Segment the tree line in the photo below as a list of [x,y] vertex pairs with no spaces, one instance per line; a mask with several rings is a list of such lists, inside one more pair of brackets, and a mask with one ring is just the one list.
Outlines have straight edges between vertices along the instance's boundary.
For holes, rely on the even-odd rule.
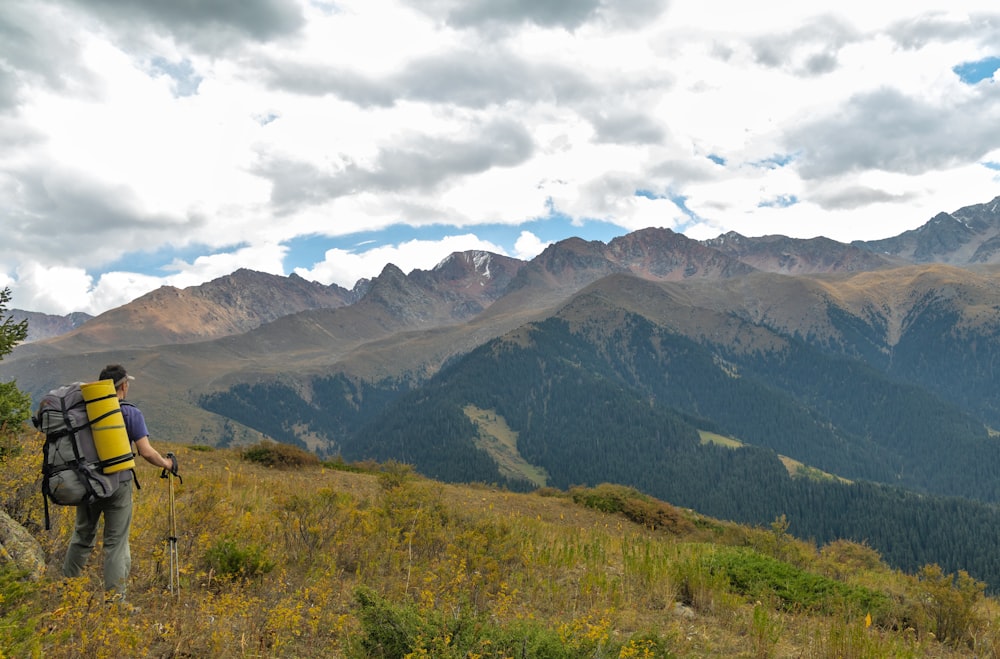
[[[476,447],[477,428],[462,412],[467,404],[495,411],[518,434],[517,449],[526,460],[547,470],[550,486],[561,488],[610,482],[632,486],[665,501],[723,519],[762,526],[785,514],[795,535],[823,542],[841,538],[870,543],[893,565],[909,571],[934,562],[951,572],[963,569],[995,588],[1000,587],[1000,561],[989,549],[1000,544],[1000,520],[993,474],[1000,465],[1000,454],[981,426],[960,408],[855,360],[832,356],[793,338],[781,354],[726,352],[671,333],[639,316],[630,316],[612,331],[588,332],[554,318],[530,327],[528,342],[493,341],[470,352],[416,388],[393,383],[359,383],[337,376],[323,379],[307,404],[283,384],[254,385],[272,392],[237,388],[207,403],[251,426],[286,432],[299,422],[328,437],[333,450],[349,460],[372,459],[405,461],[426,475],[444,481],[493,483],[519,490],[532,486],[503,478],[489,455]],[[851,483],[792,478],[778,458],[778,452],[857,482]],[[700,444],[698,429],[734,435],[750,445],[737,449]]]

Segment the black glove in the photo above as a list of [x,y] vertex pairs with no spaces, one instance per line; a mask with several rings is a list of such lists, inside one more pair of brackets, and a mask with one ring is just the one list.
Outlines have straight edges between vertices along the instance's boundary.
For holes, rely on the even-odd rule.
[[178,462],[176,457],[174,453],[168,452],[165,456],[171,459],[172,465],[169,470],[165,468],[162,470],[160,478],[168,478],[168,472],[179,479],[182,484],[183,480],[179,475],[178,470]]

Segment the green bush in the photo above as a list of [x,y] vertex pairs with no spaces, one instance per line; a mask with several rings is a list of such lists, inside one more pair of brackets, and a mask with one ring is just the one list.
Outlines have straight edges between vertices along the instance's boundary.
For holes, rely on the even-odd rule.
[[706,569],[703,564],[704,560],[698,553],[691,557],[672,562],[670,566],[670,573],[671,581],[676,584],[678,601],[702,613],[712,613],[715,609],[725,606],[725,600],[729,594],[728,589],[728,583],[725,575]]
[[370,589],[362,586],[354,592],[363,634],[358,641],[356,650],[361,650],[360,657],[375,659],[401,659],[413,652],[417,637],[425,631],[423,623],[414,608],[410,606],[394,606]]
[[939,640],[957,646],[968,644],[972,639],[973,631],[982,627],[984,621],[980,619],[977,610],[979,603],[984,596],[985,584],[976,580],[963,570],[955,574],[947,574],[936,564],[923,566],[918,575],[918,615],[913,616],[914,620],[934,633]]
[[316,455],[300,448],[287,444],[264,441],[256,445],[247,448],[242,451],[242,458],[248,461],[271,467],[289,467],[318,466],[321,462]]
[[437,659],[466,659],[473,656],[482,659],[503,659],[513,657],[530,657],[534,659],[589,659],[593,657],[648,657],[652,659],[672,659],[667,641],[650,632],[635,635],[622,644],[611,641],[597,641],[580,634],[569,635],[545,628],[531,620],[518,620],[504,625],[488,614],[474,612],[473,607],[463,607],[456,612],[420,611],[412,604],[393,604],[366,587],[360,587],[354,592],[363,634],[353,642],[350,655],[354,659],[402,659],[406,657],[433,657]]
[[891,608],[891,600],[886,594],[860,587],[856,587],[795,567],[790,564],[745,548],[729,547],[705,554],[702,560],[703,567],[713,574],[724,576],[732,589],[750,600],[769,601],[774,599],[780,608],[794,612],[808,612],[863,614],[870,613],[876,619],[887,614]]
[[633,522],[651,529],[659,529],[677,533],[687,533],[694,529],[693,523],[684,516],[680,510],[671,505],[644,494],[632,487],[604,483],[592,488],[575,487],[570,489],[570,495],[575,503],[603,512],[620,514]]
[[233,539],[225,539],[218,542],[206,552],[206,562],[219,576],[235,578],[250,579],[270,572],[275,566],[274,561],[268,559],[263,548],[254,544],[249,544],[242,546]]
[[20,434],[11,430],[5,425],[0,425],[0,464],[11,458],[14,458],[20,455],[22,451],[22,446],[20,440]]
[[[0,656],[33,656],[33,651],[27,650],[36,644],[39,637],[37,609],[32,610],[33,598],[38,589],[37,583],[29,579],[27,571],[16,569],[10,564],[0,564]],[[11,654],[4,655],[5,650]]]
[[415,473],[413,467],[408,464],[398,462],[394,460],[389,460],[381,466],[377,477],[380,487],[385,491],[394,489],[413,479]]

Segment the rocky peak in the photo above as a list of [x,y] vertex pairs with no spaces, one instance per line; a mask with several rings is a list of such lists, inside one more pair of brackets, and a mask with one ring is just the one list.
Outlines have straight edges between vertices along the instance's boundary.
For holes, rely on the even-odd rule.
[[478,250],[452,253],[431,270],[415,270],[406,276],[395,266],[386,269],[371,286],[366,300],[378,301],[397,315],[403,313],[400,301],[403,296],[410,297],[425,309],[421,317],[465,319],[482,311],[500,296],[520,269],[524,266],[524,262],[513,258]]
[[940,212],[923,225],[890,238],[873,241],[859,241],[854,244],[874,252],[916,263],[938,262],[959,265],[971,263],[1000,263],[1000,252],[997,247],[1000,240],[1000,197],[996,197],[991,202],[964,207],[952,213]]
[[198,286],[181,289],[171,286],[164,286],[142,296],[123,306],[107,311],[54,341],[80,342],[90,345],[114,345],[118,347],[134,347],[198,341],[243,333],[283,316],[311,309],[334,308],[348,304],[355,299],[352,293],[336,285],[327,286],[298,277],[288,277],[242,269]]
[[850,272],[877,269],[889,264],[888,259],[856,245],[845,244],[823,237],[800,239],[779,235],[770,235],[759,237],[745,237],[731,232],[715,239],[707,240],[704,244],[725,253],[758,270],[784,274],[804,274]]
[[92,318],[88,313],[76,312],[66,315],[56,315],[22,310],[12,309],[10,313],[11,322],[18,323],[24,320],[28,320],[28,334],[25,342],[38,341],[58,336],[69,332],[79,327]]
[[669,229],[659,228],[650,228],[633,232],[613,240],[608,245],[607,253],[610,259],[635,275],[658,280],[679,280],[693,277],[706,278],[729,277],[752,272],[753,268],[718,250]]

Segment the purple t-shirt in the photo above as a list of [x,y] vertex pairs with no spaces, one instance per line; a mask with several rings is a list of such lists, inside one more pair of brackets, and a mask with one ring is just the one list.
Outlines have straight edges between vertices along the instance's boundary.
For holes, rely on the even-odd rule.
[[[148,430],[142,413],[138,408],[131,404],[123,401],[120,406],[127,434],[131,443],[148,436]],[[117,472],[119,475],[119,482],[131,481],[134,477],[132,468]]]
[[121,408],[126,430],[131,443],[148,436],[148,430],[142,412],[132,404],[122,401]]

